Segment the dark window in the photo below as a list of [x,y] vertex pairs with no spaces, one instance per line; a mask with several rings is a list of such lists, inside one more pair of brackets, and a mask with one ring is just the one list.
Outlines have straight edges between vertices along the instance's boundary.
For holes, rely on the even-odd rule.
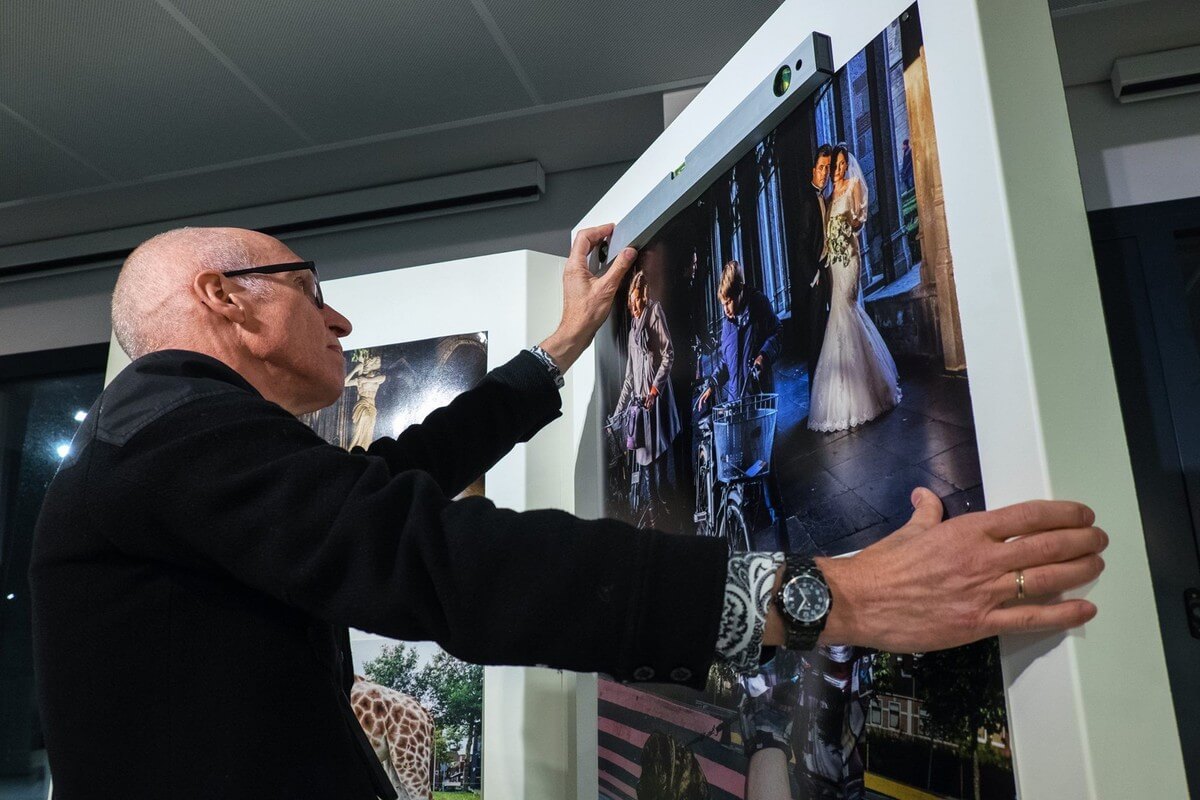
[[1190,318],[1196,348],[1200,351],[1200,229],[1176,232],[1175,239],[1184,293],[1184,298]]
[[788,283],[785,232],[780,186],[778,163],[775,152],[776,135],[772,134],[756,148],[755,153],[758,170],[758,180],[757,207],[759,247],[763,282],[762,291],[770,301],[776,314],[782,317],[790,313],[790,293]]
[[71,446],[71,439],[102,387],[107,345],[99,345],[0,358],[0,434],[0,698],[0,797],[45,798],[48,794],[49,775],[34,693],[28,572],[33,530],[47,486]]

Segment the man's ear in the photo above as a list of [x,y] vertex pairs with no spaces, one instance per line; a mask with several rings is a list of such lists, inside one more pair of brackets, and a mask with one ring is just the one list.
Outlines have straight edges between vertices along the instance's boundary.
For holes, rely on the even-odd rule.
[[247,311],[244,305],[245,293],[229,291],[229,279],[214,271],[203,271],[196,275],[192,285],[192,292],[195,298],[209,310],[236,324],[244,324],[247,318]]

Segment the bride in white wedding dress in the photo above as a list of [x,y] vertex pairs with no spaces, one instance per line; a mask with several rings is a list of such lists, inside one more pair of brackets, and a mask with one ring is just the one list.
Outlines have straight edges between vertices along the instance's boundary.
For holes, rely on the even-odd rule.
[[897,405],[901,398],[895,362],[875,326],[863,307],[860,294],[861,259],[859,233],[867,218],[868,192],[859,163],[844,145],[837,145],[833,155],[833,190],[826,227],[826,235],[831,294],[829,315],[823,345],[810,386],[809,429],[826,432],[849,429],[874,419]]

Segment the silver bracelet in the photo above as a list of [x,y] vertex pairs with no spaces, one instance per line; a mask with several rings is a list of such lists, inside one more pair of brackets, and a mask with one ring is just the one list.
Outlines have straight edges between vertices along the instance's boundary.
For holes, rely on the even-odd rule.
[[561,369],[547,351],[538,345],[534,345],[528,348],[528,352],[532,353],[546,368],[558,389],[564,388],[565,383]]

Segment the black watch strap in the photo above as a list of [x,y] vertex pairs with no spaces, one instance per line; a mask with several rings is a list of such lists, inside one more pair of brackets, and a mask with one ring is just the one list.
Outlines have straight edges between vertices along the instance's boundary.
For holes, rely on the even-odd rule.
[[[783,592],[790,581],[800,575],[807,574],[815,576],[821,583],[827,585],[823,575],[812,559],[798,554],[786,554],[783,580],[781,586],[774,599],[777,608],[781,613],[785,629],[785,649],[799,651],[810,651],[816,648],[819,637],[825,626],[828,616],[828,610],[815,622],[805,623],[792,616],[785,606]],[[830,598],[830,610],[832,606],[832,598]]]

